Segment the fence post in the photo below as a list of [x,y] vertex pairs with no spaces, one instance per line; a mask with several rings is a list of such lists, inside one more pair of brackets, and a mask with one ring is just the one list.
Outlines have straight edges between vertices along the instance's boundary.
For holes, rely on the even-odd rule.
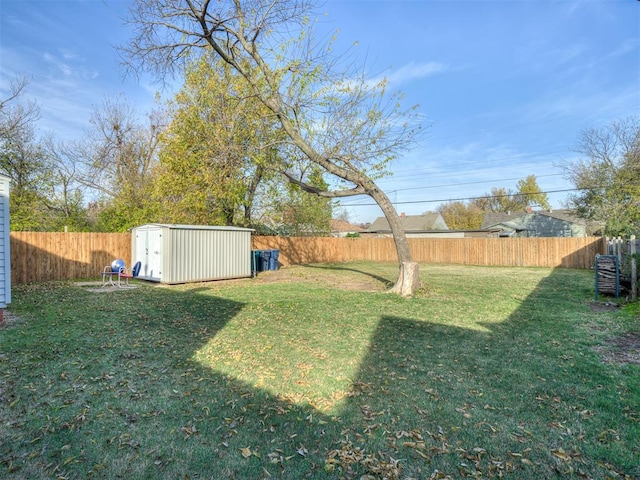
[[615,250],[615,254],[618,258],[618,262],[621,266],[622,262],[623,252],[624,252],[623,245],[624,241],[622,237],[618,236],[616,239]]
[[636,253],[636,239],[635,235],[631,235],[629,245],[629,251],[631,262],[631,300],[635,301],[637,297],[637,276]]

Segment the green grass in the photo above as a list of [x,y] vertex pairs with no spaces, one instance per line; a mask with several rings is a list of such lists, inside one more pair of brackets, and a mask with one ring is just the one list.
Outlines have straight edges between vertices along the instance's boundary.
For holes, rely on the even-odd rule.
[[[71,478],[211,478],[216,479],[387,478],[408,479],[453,478],[577,479],[640,478],[640,365],[606,362],[609,341],[628,332],[640,333],[640,321],[633,307],[594,313],[592,272],[554,269],[422,266],[423,289],[411,300],[381,292],[395,277],[397,266],[388,264],[356,263],[290,268],[274,277],[267,271],[257,279],[159,288],[145,285],[133,290],[95,294],[71,282],[15,286],[9,311],[20,318],[0,329],[0,477],[10,479]],[[368,285],[372,291],[350,290],[349,284]]]

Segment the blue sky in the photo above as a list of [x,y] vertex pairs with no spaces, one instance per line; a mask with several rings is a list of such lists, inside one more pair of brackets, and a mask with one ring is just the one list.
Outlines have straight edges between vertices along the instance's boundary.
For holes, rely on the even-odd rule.
[[[567,190],[573,187],[563,176],[560,166],[577,155],[571,150],[581,129],[603,126],[613,120],[640,113],[640,2],[633,0],[530,1],[508,0],[493,1],[367,0],[328,0],[321,6],[320,33],[339,30],[339,46],[347,48],[357,42],[356,53],[372,73],[387,75],[391,88],[404,91],[406,106],[417,104],[429,131],[419,146],[390,165],[394,175],[379,182],[401,213],[414,214],[431,211],[445,201],[480,196],[496,186],[514,189],[518,180],[534,174],[543,191]],[[128,2],[115,0],[0,0],[0,98],[6,94],[10,78],[27,74],[31,80],[26,97],[36,100],[41,110],[40,133],[51,132],[59,139],[81,138],[92,109],[107,97],[123,92],[142,113],[150,110],[157,87],[149,78],[125,78],[114,46],[125,42],[130,35],[120,18],[126,14]],[[367,197],[355,197],[341,200],[353,222],[373,221],[381,212]],[[548,193],[553,208],[561,208],[567,192]]]

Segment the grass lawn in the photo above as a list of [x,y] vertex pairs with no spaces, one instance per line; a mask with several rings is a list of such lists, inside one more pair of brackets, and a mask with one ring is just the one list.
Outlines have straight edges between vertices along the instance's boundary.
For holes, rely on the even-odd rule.
[[640,479],[640,319],[637,308],[608,308],[603,297],[593,306],[593,272],[560,269],[422,265],[423,288],[413,300],[382,293],[395,277],[397,265],[354,263],[289,268],[261,274],[257,279],[163,287],[142,284],[136,289],[96,293],[74,283],[48,283],[13,287],[13,299],[0,332],[0,478],[249,479],[275,478],[414,479],[482,478],[544,479]]

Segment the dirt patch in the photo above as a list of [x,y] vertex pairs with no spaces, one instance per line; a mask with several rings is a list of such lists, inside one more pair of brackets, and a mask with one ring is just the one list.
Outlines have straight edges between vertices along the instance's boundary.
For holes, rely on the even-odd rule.
[[383,291],[391,286],[382,279],[359,272],[345,272],[339,269],[334,270],[321,268],[294,266],[296,267],[284,267],[274,271],[269,271],[259,272],[254,281],[258,283],[304,282],[324,285],[328,285],[346,290],[363,291]]
[[640,333],[628,332],[619,336],[609,339],[602,345],[596,348],[605,362],[609,363],[624,364],[633,364],[640,365]]
[[2,321],[0,324],[0,328],[9,328],[24,322],[22,318],[15,314],[9,311],[5,310],[3,313]]
[[590,305],[591,311],[596,313],[601,312],[607,312],[614,311],[620,308],[618,304],[613,302],[591,302]]

